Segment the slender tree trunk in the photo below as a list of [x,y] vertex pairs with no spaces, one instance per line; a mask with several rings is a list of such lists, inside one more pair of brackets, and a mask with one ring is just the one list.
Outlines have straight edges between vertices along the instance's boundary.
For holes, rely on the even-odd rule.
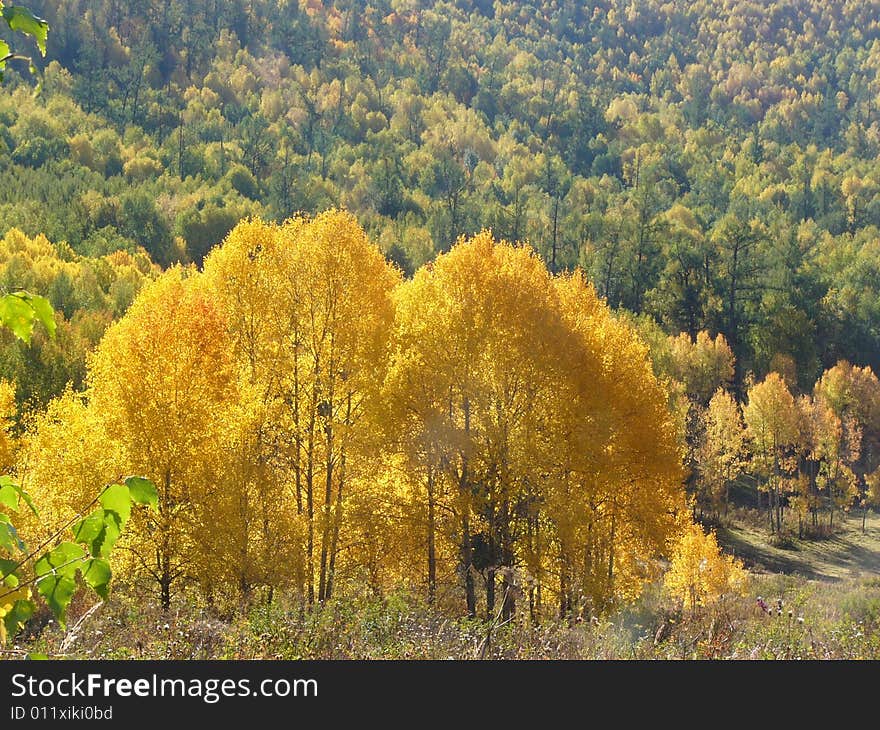
[[[473,572],[473,560],[470,529],[470,507],[471,497],[467,455],[463,453],[459,489],[459,493],[462,499],[462,541],[461,545],[462,565],[464,576],[467,610],[470,617],[476,617],[476,597]],[[470,438],[470,404],[466,397],[463,404],[465,437]]]
[[[502,574],[502,620],[507,621],[513,618],[516,608],[516,600],[513,569],[514,558],[512,526],[513,519],[509,500],[506,495],[502,504],[500,532],[500,562],[503,567]],[[505,486],[504,491],[507,495],[507,490]]]
[[542,571],[541,539],[539,514],[537,509],[534,519],[535,521],[535,539],[536,571],[535,579],[536,585],[535,594],[536,592],[535,607],[536,614],[539,621],[542,614],[542,582],[543,578]]
[[616,511],[613,505],[611,515],[611,520],[608,569],[608,592],[607,594],[608,600],[613,600],[614,592],[614,566],[615,550],[616,528]]
[[[327,582],[327,599],[332,597],[338,548],[338,542],[341,525],[343,496],[346,479],[346,467],[347,455],[344,443],[340,447],[340,458],[338,474],[338,484],[336,498],[336,506],[333,518],[333,527],[331,539],[328,575]],[[351,426],[351,407],[352,395],[350,391],[347,395],[345,424],[347,428]]]
[[319,584],[319,601],[327,600],[326,589],[326,579],[327,575],[329,542],[331,530],[332,504],[333,498],[334,436],[332,424],[333,403],[332,394],[327,402],[327,411],[325,429],[326,441],[325,478],[325,488],[321,545]]
[[[161,604],[163,611],[167,612],[170,608],[171,602],[171,587],[173,579],[171,568],[171,552],[170,539],[168,531],[168,521],[163,518],[161,549],[159,557],[160,571],[160,584]],[[166,468],[164,476],[164,490],[163,511],[167,514],[173,507],[171,496],[171,470]]]
[[494,614],[495,603],[496,571],[494,567],[489,567],[487,570],[486,589],[486,620],[491,621]]
[[565,619],[569,612],[568,593],[567,566],[567,562],[565,556],[565,550],[563,546],[560,547],[560,578],[559,601],[559,613],[560,619]]
[[160,585],[161,593],[161,605],[164,612],[166,612],[170,609],[171,599],[171,581],[166,562],[163,566],[163,573]]
[[436,591],[436,558],[435,535],[436,524],[435,507],[434,480],[433,467],[429,464],[427,474],[428,517],[427,532],[428,588],[428,601],[430,605],[434,603]]
[[468,616],[472,618],[476,616],[476,599],[474,581],[472,571],[472,554],[470,530],[469,517],[469,506],[464,506],[462,514],[462,543],[461,547],[462,559],[462,567],[464,574],[466,601]]
[[293,375],[293,410],[294,444],[295,451],[294,460],[294,467],[297,511],[298,516],[303,514],[303,499],[302,494],[303,490],[302,477],[302,439],[300,429],[300,393],[300,383],[298,375],[299,366],[298,349],[298,338],[294,344]]
[[313,405],[309,420],[307,450],[306,493],[307,527],[307,538],[306,575],[308,583],[308,598],[310,606],[315,602],[314,579],[315,575],[314,556],[314,434],[316,417],[314,411],[315,405],[314,401],[315,395],[313,394]]

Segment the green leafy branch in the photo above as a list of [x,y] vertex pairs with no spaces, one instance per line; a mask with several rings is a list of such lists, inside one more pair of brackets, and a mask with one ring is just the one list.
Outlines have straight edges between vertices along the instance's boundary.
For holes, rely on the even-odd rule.
[[[158,512],[158,494],[154,484],[141,476],[129,476],[120,483],[107,484],[84,510],[66,522],[35,549],[29,551],[20,538],[9,514],[18,512],[22,502],[37,516],[37,508],[26,492],[8,476],[0,476],[0,646],[17,633],[36,610],[33,588],[41,596],[61,625],[65,626],[65,614],[78,587],[77,576],[101,598],[107,599],[112,573],[109,556],[131,514],[133,504],[144,505]],[[51,338],[55,336],[54,312],[47,299],[23,291],[0,295],[0,325],[8,328],[21,340],[29,343],[37,320],[41,322]],[[55,544],[67,529],[72,539]],[[4,10],[4,17],[9,23],[8,6]]]
[[[0,547],[8,556],[0,559],[0,644],[5,643],[7,636],[14,636],[37,609],[32,599],[34,587],[63,627],[67,609],[78,587],[77,572],[86,585],[102,598],[107,599],[112,572],[108,558],[130,516],[134,503],[158,510],[158,494],[154,484],[143,477],[129,476],[120,483],[108,484],[85,510],[69,520],[35,550],[28,551],[20,539],[9,516],[0,511]],[[16,513],[23,501],[37,515],[36,509],[26,493],[8,477],[0,477],[0,507]],[[65,530],[70,530],[71,538],[47,549]]]
[[[45,20],[35,15],[28,9],[21,6],[2,4],[2,17],[10,30],[24,34],[33,38],[42,56],[46,56],[46,46],[49,27]],[[0,40],[0,82],[2,82],[4,73],[8,62],[14,60],[20,60],[28,62],[31,73],[36,73],[36,69],[30,57],[16,54],[7,42]]]

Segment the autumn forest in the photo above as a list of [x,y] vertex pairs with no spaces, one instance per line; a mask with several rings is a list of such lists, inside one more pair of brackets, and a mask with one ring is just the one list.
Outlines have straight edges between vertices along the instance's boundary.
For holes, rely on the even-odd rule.
[[880,656],[880,156],[880,4],[847,0],[568,2],[377,0],[172,0],[137,4],[106,0],[32,0],[20,14],[4,2],[2,43],[32,58],[0,61],[0,643],[3,653],[114,658],[873,658]]

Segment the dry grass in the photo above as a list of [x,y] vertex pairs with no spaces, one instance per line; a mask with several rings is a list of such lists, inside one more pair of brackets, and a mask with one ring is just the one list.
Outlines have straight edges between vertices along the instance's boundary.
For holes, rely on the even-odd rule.
[[[231,619],[221,617],[191,596],[184,596],[167,614],[142,590],[118,585],[110,601],[96,608],[85,596],[77,597],[66,632],[45,616],[31,624],[28,634],[20,637],[16,649],[77,658],[150,659],[692,659],[880,659],[880,516],[871,514],[863,534],[860,518],[850,517],[832,537],[819,541],[795,540],[789,550],[769,545],[767,532],[753,519],[739,519],[734,527],[718,530],[721,542],[747,562],[753,575],[748,596],[728,597],[691,615],[672,604],[652,585],[638,602],[604,619],[576,623],[554,620],[533,627],[523,615],[507,625],[490,629],[484,622],[460,619],[405,594],[356,598],[307,612],[280,599],[270,606],[259,605]],[[772,608],[770,615],[757,606],[758,595]]]

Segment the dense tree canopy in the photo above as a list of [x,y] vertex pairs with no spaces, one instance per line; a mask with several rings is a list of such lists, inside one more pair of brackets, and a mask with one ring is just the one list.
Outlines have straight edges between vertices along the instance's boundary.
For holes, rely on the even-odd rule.
[[349,208],[385,253],[408,274],[464,235],[490,227],[501,239],[530,241],[554,273],[580,264],[610,305],[648,314],[672,334],[723,333],[736,358],[738,395],[750,370],[760,378],[784,359],[803,390],[842,357],[858,365],[880,366],[876,269],[880,198],[876,5],[871,2],[654,2],[548,3],[298,1],[121,3],[104,0],[42,0],[31,5],[54,28],[43,66],[43,95],[32,99],[27,78],[10,69],[0,102],[3,154],[0,159],[0,233],[13,226],[92,256],[143,246],[158,264],[201,260],[241,217],[255,213],[280,222],[299,210],[313,214],[333,205]]

